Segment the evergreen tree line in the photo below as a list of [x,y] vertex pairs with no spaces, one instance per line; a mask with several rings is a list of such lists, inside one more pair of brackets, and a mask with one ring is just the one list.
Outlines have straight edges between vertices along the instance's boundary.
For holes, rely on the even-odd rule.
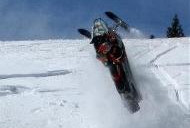
[[[171,26],[170,25],[167,29],[166,35],[168,38],[181,37],[185,37],[184,32],[183,34],[183,30],[178,17],[176,13],[172,21]],[[150,35],[150,39],[152,39],[156,37],[154,35]]]

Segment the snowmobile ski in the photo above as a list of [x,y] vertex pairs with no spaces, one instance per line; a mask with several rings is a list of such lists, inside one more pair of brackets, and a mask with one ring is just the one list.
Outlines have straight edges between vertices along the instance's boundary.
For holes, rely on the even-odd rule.
[[79,33],[87,38],[91,39],[91,32],[85,29],[78,29],[78,31]]
[[115,14],[113,12],[109,11],[104,13],[107,15],[106,16],[114,21],[117,25],[122,27],[123,28],[127,31],[129,32],[130,30],[128,24],[126,23],[120,18]]

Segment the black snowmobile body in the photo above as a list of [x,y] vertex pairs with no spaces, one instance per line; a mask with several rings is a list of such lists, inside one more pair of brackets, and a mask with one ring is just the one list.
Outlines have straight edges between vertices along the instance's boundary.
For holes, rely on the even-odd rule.
[[[109,44],[109,41],[103,40],[101,40],[105,38],[98,38],[100,37],[106,33],[112,33],[115,35],[118,45],[120,48],[124,57],[124,61],[123,59],[122,63],[112,63],[114,62],[108,60],[109,63],[107,67],[109,68],[111,74],[117,90],[121,97],[122,101],[123,101],[125,106],[128,108],[131,113],[137,112],[140,108],[139,104],[138,104],[142,98],[138,90],[137,89],[131,70],[128,60],[124,45],[121,38],[120,37],[116,32],[117,28],[120,26],[129,32],[129,28],[127,24],[112,12],[105,12],[106,15],[116,23],[116,25],[112,27],[108,27],[108,26],[105,22],[105,21],[100,18],[95,20],[94,23],[94,25],[91,33],[87,30],[83,29],[78,29],[79,33],[92,40],[90,44],[94,44],[95,50],[97,50],[96,45],[100,45],[98,43],[104,42],[108,42]],[[119,82],[115,80],[114,79],[113,77],[115,74],[119,76],[123,76],[119,79]],[[98,29],[97,27],[98,25]]]

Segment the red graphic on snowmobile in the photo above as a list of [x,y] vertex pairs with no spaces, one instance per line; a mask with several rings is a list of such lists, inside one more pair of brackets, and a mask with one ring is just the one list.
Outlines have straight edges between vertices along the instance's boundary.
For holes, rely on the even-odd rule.
[[129,32],[129,28],[127,24],[112,12],[106,12],[105,14],[110,18],[116,23],[116,25],[112,27],[108,27],[108,26],[105,21],[100,18],[94,20],[92,31],[92,33],[87,30],[83,29],[78,29],[79,33],[92,40],[91,41],[90,44],[93,44],[96,51],[97,56],[96,54],[97,59],[101,61],[105,66],[109,68],[112,78],[115,84],[117,90],[121,97],[124,102],[124,105],[128,107],[131,113],[137,112],[140,108],[139,104],[138,104],[141,99],[141,97],[139,91],[137,90],[135,82],[132,75],[124,45],[121,38],[120,37],[116,32],[117,28],[120,26]]

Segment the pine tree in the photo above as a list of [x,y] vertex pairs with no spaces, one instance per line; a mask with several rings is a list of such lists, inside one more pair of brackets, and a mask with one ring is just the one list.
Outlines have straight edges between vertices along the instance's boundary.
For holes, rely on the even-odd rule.
[[167,37],[169,38],[178,37],[184,37],[183,29],[182,28],[179,21],[177,14],[175,14],[175,15],[172,22],[171,27],[168,27],[167,33]]
[[152,33],[149,38],[152,39],[156,38],[155,37]]

